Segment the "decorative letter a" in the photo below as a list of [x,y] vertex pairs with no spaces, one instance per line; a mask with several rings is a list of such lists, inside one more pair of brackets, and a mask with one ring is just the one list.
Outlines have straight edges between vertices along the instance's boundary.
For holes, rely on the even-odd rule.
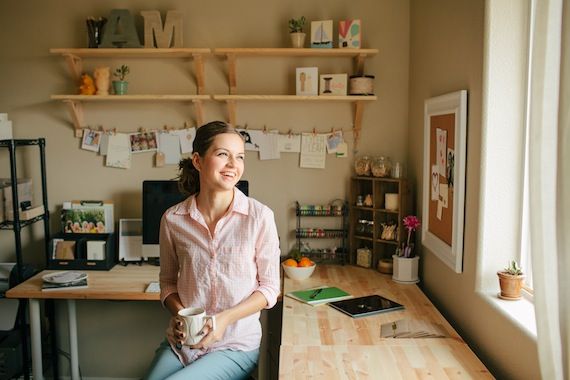
[[115,47],[122,48],[141,48],[142,46],[138,37],[133,18],[129,11],[125,9],[113,9],[110,14],[109,21],[106,26],[103,34],[102,41],[99,47],[104,48],[111,48]]

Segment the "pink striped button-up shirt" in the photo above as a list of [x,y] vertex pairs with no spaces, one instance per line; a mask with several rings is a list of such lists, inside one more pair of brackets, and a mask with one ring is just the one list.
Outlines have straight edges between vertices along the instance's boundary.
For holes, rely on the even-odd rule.
[[[275,304],[280,291],[279,264],[280,253],[278,236],[273,213],[268,207],[253,199],[246,196],[236,188],[234,192],[234,199],[228,213],[219,220],[212,236],[196,204],[195,197],[191,196],[184,201],[168,209],[162,217],[160,229],[160,276],[161,299],[163,303],[170,294],[177,292],[184,307],[203,307],[208,315],[212,315],[235,306],[257,291],[265,296],[269,309]],[[259,348],[261,337],[260,313],[258,312],[228,326],[222,339],[204,351],[191,349],[185,345],[181,350],[172,347],[185,366],[207,352],[225,349],[249,351]]]

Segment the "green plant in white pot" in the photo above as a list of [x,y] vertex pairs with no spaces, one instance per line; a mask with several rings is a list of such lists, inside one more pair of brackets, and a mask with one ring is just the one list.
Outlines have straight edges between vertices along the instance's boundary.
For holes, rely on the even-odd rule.
[[113,75],[119,79],[113,81],[113,87],[115,95],[123,95],[127,94],[128,90],[128,83],[125,79],[130,72],[129,66],[125,65],[122,65],[114,71]]
[[303,48],[305,40],[306,35],[303,30],[306,20],[304,16],[297,19],[293,18],[289,20],[289,26],[291,42],[293,48]]

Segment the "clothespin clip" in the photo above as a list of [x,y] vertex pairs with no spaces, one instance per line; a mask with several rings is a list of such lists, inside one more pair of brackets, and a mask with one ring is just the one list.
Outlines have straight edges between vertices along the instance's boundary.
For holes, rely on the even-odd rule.
[[112,133],[110,134],[115,135],[116,135],[117,131],[115,126],[114,129],[113,127],[111,131]]
[[265,124],[263,128],[263,133],[266,134],[267,134],[267,128]]
[[288,138],[292,138],[292,129],[289,129],[288,134]]
[[183,129],[188,129],[189,127],[189,125],[187,121],[185,121],[183,127]]
[[316,128],[314,127],[312,131],[312,134],[314,138],[316,135]]

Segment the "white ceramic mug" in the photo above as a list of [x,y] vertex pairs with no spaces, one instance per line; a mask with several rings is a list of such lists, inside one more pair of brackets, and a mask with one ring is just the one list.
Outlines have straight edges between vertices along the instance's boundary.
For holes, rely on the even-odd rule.
[[182,344],[189,345],[196,345],[203,337],[203,335],[198,335],[209,319],[212,321],[212,331],[215,330],[216,325],[215,320],[215,316],[206,315],[204,308],[189,307],[191,308],[185,308],[178,311],[178,316],[184,320],[184,330],[186,338]]

